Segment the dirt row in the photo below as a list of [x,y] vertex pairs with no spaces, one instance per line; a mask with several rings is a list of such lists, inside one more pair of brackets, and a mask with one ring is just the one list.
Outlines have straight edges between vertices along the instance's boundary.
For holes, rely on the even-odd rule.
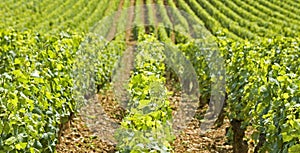
[[[83,109],[81,114],[74,118],[70,127],[66,130],[63,133],[61,141],[57,148],[59,153],[68,152],[115,152],[116,142],[114,139],[114,133],[126,112],[125,110],[119,107],[112,91],[110,91],[105,93],[99,94],[94,102],[89,104]],[[228,144],[226,137],[226,130],[229,126],[229,122],[226,118],[223,125],[212,129],[204,135],[200,135],[200,121],[195,117],[182,132],[178,135],[173,143],[174,152],[196,152],[194,153],[204,152],[223,153],[232,152],[232,146]],[[174,104],[178,102],[180,98],[178,93],[168,99]],[[203,116],[207,108],[199,108],[196,116]]]

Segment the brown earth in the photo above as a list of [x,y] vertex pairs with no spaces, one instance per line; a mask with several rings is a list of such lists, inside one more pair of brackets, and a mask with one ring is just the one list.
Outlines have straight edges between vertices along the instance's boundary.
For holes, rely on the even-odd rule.
[[[90,103],[83,109],[81,115],[78,115],[72,122],[70,128],[64,131],[61,139],[61,143],[57,145],[57,151],[60,153],[83,152],[115,152],[116,143],[113,139],[113,134],[126,112],[125,110],[118,105],[112,91],[110,91],[97,95],[96,100]],[[227,144],[226,135],[226,128],[230,126],[228,119],[225,120],[222,126],[213,128],[208,132],[206,134],[200,135],[200,124],[198,119],[194,118],[187,127],[187,128],[178,135],[172,145],[173,145],[174,152],[179,153],[187,152],[198,153],[223,153],[232,152],[232,146]],[[178,102],[180,98],[178,93],[174,93],[169,99],[174,106]],[[208,106],[204,108],[198,109],[196,117],[203,116]]]

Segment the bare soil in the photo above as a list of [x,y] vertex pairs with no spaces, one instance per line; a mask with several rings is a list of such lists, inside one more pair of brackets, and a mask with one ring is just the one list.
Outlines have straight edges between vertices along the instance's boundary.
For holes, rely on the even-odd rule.
[[[57,145],[57,150],[59,153],[84,152],[115,152],[116,143],[113,139],[113,134],[125,113],[125,109],[118,107],[112,91],[103,94],[97,96],[99,102],[91,103],[86,108],[81,111],[85,112],[75,117],[72,122],[70,128],[65,130],[62,135],[61,143]],[[198,153],[223,153],[232,152],[232,146],[227,144],[226,136],[226,128],[230,126],[229,121],[225,118],[224,124],[217,128],[212,129],[204,135],[200,135],[200,124],[198,119],[193,119],[186,129],[184,130],[178,135],[173,143],[174,152],[179,153],[187,152]],[[202,115],[205,111],[205,108],[198,110],[198,114]],[[178,98],[170,98],[173,102],[178,100]],[[90,112],[90,118],[87,119],[87,112]],[[99,107],[100,104],[103,107]]]

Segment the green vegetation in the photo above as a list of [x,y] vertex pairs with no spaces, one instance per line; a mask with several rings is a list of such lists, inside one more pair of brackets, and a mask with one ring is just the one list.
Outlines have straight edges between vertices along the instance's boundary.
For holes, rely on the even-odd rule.
[[72,80],[71,73],[74,56],[79,45],[82,40],[82,36],[74,34],[62,33],[57,35],[45,36],[29,32],[18,32],[10,30],[0,32],[1,55],[0,72],[1,79],[0,84],[1,95],[0,96],[0,131],[1,135],[0,142],[0,150],[6,152],[25,152],[53,152],[57,141],[57,134],[59,130],[59,125],[67,122],[71,113],[75,111],[76,104],[72,97]]
[[299,66],[300,62],[299,57],[299,38],[289,38],[278,37],[271,39],[263,39],[259,41],[246,41],[237,43],[233,41],[220,41],[220,48],[227,57],[226,63],[228,103],[228,116],[232,121],[240,122],[241,126],[232,128],[242,128],[244,131],[249,124],[257,130],[251,135],[256,142],[263,136],[266,140],[259,140],[264,142],[262,149],[264,153],[265,151],[280,152],[287,152],[299,147],[299,125],[298,127],[300,94],[299,85],[300,85]]
[[140,42],[137,48],[137,55],[135,61],[136,65],[131,77],[129,84],[130,102],[127,104],[130,109],[128,116],[125,117],[121,123],[121,127],[119,130],[118,140],[121,140],[118,147],[121,152],[148,152],[152,150],[155,150],[159,152],[166,152],[170,151],[171,147],[169,143],[172,139],[172,127],[171,123],[172,115],[171,116],[172,111],[170,107],[170,102],[167,100],[168,92],[164,86],[166,79],[164,78],[165,68],[164,61],[166,57],[163,53],[164,46],[159,43],[155,37],[147,37],[145,38],[140,38]]
[[[224,111],[231,124],[230,129],[233,133],[231,137],[234,152],[243,151],[249,149],[244,135],[248,126],[254,129],[251,137],[256,151],[265,152],[299,152],[300,148],[300,48],[300,29],[299,4],[293,1],[237,0],[230,1],[212,0],[136,0],[132,1],[122,0],[68,0],[20,1],[6,0],[0,3],[0,113],[0,152],[54,152],[64,125],[78,109],[84,96],[103,90],[109,89],[114,68],[129,45],[136,45],[135,67],[128,83],[128,90],[130,94],[129,113],[124,117],[117,135],[119,139],[117,148],[122,152],[144,152],[157,151],[166,152],[172,150],[171,145],[174,139],[171,127],[172,111],[168,99],[169,93],[165,86],[169,69],[165,59],[174,57],[164,55],[165,46],[159,42],[169,45],[184,55],[194,67],[197,76],[201,103],[207,104],[211,100],[213,84],[217,79],[213,73],[220,67],[213,66],[214,56],[219,55],[223,58],[226,77],[219,80],[226,80],[226,103]],[[133,19],[128,19],[131,13],[113,14],[119,9],[125,9],[135,4]],[[96,27],[100,20],[111,15],[115,17],[105,21],[105,27]],[[131,20],[134,28],[129,33],[125,31]],[[100,31],[106,37],[112,37],[110,42],[96,34]],[[200,37],[208,33],[205,28],[213,35],[207,35],[205,41]],[[209,42],[213,46],[200,46]],[[208,52],[202,48],[208,48],[212,52]],[[193,75],[186,71],[185,75]],[[170,8],[162,7],[167,4]]]

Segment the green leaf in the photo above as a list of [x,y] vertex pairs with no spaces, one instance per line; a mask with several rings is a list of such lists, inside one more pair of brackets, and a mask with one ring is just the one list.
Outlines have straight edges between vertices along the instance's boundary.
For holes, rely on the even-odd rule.
[[261,103],[260,102],[257,106],[256,111],[258,112],[262,112],[263,110],[263,104]]
[[283,139],[284,142],[288,142],[294,138],[289,134],[287,132],[283,132],[282,134],[281,132]]
[[287,77],[283,76],[278,76],[277,79],[280,83],[281,82],[285,81],[285,78]]
[[300,151],[300,144],[296,144],[298,145],[295,145],[291,147],[288,149],[289,153],[299,153]]
[[32,111],[34,108],[34,101],[30,99],[26,99],[26,102],[29,106],[30,111]]
[[57,64],[57,68],[59,71],[63,69],[63,65],[61,64]]
[[4,132],[3,131],[3,129],[4,125],[2,120],[0,120],[0,133]]
[[284,99],[288,99],[289,98],[289,94],[288,93],[284,93],[283,96]]
[[18,101],[18,99],[16,98],[12,99],[9,99],[8,102],[9,103],[13,105],[15,107],[17,107]]
[[6,146],[7,145],[11,145],[18,140],[16,139],[18,138],[11,136],[13,137],[11,137],[6,140],[5,141]]
[[25,149],[27,145],[27,143],[25,142],[21,142],[15,145],[15,146],[17,150]]
[[30,153],[35,153],[36,151],[35,152],[36,149],[32,147],[30,147],[29,151],[30,149]]
[[15,76],[19,77],[23,77],[24,75],[21,70],[15,70],[12,72]]
[[14,61],[14,64],[18,65],[16,64],[21,64],[21,60],[18,58],[17,57]]
[[47,91],[45,95],[47,98],[48,99],[52,99],[52,97],[51,93]]

